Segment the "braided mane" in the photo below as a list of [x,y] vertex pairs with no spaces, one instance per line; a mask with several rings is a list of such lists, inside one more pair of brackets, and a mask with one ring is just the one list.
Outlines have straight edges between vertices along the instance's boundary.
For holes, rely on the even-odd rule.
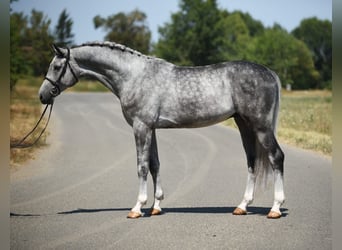
[[122,52],[126,52],[140,57],[144,57],[147,59],[156,59],[156,58],[149,56],[145,55],[140,52],[125,46],[124,45],[113,42],[106,41],[104,42],[94,41],[96,42],[91,42],[83,43],[83,44],[79,46],[75,46],[74,48],[87,46],[96,47],[104,47],[109,48],[112,50],[118,50]]

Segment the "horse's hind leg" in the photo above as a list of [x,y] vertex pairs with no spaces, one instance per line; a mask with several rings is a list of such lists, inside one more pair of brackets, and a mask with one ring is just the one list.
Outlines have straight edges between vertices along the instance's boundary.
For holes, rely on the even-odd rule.
[[284,182],[283,178],[284,166],[284,154],[281,149],[278,143],[272,130],[259,130],[257,133],[257,137],[260,143],[268,154],[268,158],[274,171],[274,202],[270,212],[267,217],[270,218],[280,218],[281,216],[280,206],[284,203],[285,199],[284,190]]
[[163,198],[163,191],[161,185],[159,170],[159,166],[160,166],[158,154],[157,144],[155,130],[153,130],[152,134],[152,138],[150,154],[150,172],[152,176],[154,187],[154,203],[151,209],[150,214],[153,215],[157,215],[161,214],[161,210],[160,203]]
[[243,215],[247,214],[247,206],[253,202],[254,196],[256,178],[255,171],[256,147],[256,139],[255,134],[252,129],[248,127],[247,123],[237,114],[234,118],[239,128],[241,137],[246,154],[247,158],[248,170],[248,174],[246,187],[244,195],[243,200],[233,212],[234,215]]

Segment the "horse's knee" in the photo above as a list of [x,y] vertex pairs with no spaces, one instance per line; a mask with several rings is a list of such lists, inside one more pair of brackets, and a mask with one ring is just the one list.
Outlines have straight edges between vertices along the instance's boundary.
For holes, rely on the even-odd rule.
[[139,179],[141,177],[145,179],[147,179],[147,177],[149,169],[147,166],[148,165],[142,165],[138,167],[138,175]]

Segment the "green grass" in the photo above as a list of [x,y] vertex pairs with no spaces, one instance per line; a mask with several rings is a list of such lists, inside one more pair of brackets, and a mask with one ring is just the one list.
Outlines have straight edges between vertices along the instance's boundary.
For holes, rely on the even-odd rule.
[[281,141],[286,143],[295,145],[302,148],[317,151],[327,155],[332,155],[332,95],[330,91],[297,91],[295,92],[283,92],[281,100],[281,106],[278,125],[278,135]]

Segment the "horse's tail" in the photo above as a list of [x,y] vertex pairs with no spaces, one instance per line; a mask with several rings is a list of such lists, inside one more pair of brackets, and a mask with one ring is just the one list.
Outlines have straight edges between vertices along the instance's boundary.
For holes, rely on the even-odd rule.
[[274,98],[275,104],[273,116],[273,122],[272,120],[273,126],[273,130],[276,137],[277,128],[278,118],[279,109],[280,105],[280,98],[281,86],[281,82],[277,74],[274,72],[270,70],[271,74],[274,76],[276,83],[275,88],[276,86],[275,93],[275,100]]
[[268,188],[269,185],[271,181],[273,174],[273,170],[269,160],[267,151],[263,148],[261,144],[256,139],[256,156],[255,165],[256,185],[256,190],[263,191]]
[[[268,153],[259,142],[256,137],[256,158],[255,165],[256,183],[256,187],[262,191],[265,190],[273,179],[273,169],[269,157]],[[272,129],[275,136],[276,136],[277,125],[278,119],[278,115],[280,103],[280,99],[281,83],[279,78],[276,73],[270,70],[270,72],[273,76],[275,80],[275,92],[274,105],[272,119]]]

